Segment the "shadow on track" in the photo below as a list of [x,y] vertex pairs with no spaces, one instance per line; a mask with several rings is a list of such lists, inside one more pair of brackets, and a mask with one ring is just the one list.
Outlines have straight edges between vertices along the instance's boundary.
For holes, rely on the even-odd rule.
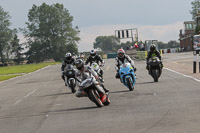
[[136,83],[137,84],[147,84],[156,83],[153,81],[148,81],[150,82],[146,82]]
[[61,110],[49,111],[52,113],[67,112],[68,111],[74,111],[87,110],[95,109],[99,109],[99,108],[95,106],[90,106],[92,107],[85,107],[75,108],[69,109]]
[[111,93],[120,93],[127,92],[131,92],[128,90],[120,90],[122,91],[118,91],[108,92]]
[[53,96],[66,95],[75,94],[71,92],[66,92],[68,93],[60,93],[47,95],[40,96],[42,97],[49,96]]

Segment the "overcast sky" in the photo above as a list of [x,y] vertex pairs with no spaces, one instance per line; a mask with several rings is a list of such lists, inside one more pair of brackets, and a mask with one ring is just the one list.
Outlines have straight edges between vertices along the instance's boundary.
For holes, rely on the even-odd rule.
[[22,28],[26,27],[25,23],[27,20],[27,16],[29,9],[31,9],[33,4],[40,5],[45,2],[45,3],[50,4],[59,3],[63,4],[65,8],[69,10],[70,14],[74,17],[73,26],[78,26],[81,32],[80,33],[81,40],[79,43],[79,51],[90,51],[97,36],[106,35],[114,35],[114,31],[120,29],[126,29],[137,28],[139,32],[139,38],[143,41],[149,39],[157,40],[165,42],[172,40],[178,40],[179,30],[183,28],[183,22],[185,21],[192,20],[192,16],[188,11],[192,9],[191,2],[195,0],[0,0],[0,6],[6,11],[10,13],[12,25],[11,28]]

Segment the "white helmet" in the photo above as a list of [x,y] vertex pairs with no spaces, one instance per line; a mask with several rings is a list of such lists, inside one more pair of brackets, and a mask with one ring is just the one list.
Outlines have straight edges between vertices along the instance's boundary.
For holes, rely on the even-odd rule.
[[66,53],[65,58],[65,60],[71,60],[72,58],[72,57],[71,53]]
[[95,56],[96,55],[96,51],[95,50],[91,50],[90,54],[91,56]]

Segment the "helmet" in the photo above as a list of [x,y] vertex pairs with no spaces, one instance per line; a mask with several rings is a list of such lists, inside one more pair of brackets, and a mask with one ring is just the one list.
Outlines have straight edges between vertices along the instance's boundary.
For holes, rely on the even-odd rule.
[[119,58],[123,58],[125,54],[125,51],[123,49],[119,49],[117,52],[117,54]]
[[156,50],[156,48],[155,44],[151,44],[150,47],[150,51],[152,51],[152,52]]
[[80,70],[84,67],[84,63],[82,59],[79,59],[75,61],[75,65],[78,70]]
[[71,60],[72,58],[72,57],[71,53],[66,53],[65,58],[65,60]]
[[91,56],[95,56],[96,55],[96,51],[95,50],[91,50],[90,54]]

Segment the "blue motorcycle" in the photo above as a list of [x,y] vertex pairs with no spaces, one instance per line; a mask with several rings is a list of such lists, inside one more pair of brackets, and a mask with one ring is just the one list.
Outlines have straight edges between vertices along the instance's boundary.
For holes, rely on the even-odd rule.
[[130,63],[125,63],[121,65],[120,68],[119,73],[121,82],[128,88],[129,88],[130,91],[133,91],[134,90],[134,86],[136,81],[136,79],[135,75],[134,70]]

